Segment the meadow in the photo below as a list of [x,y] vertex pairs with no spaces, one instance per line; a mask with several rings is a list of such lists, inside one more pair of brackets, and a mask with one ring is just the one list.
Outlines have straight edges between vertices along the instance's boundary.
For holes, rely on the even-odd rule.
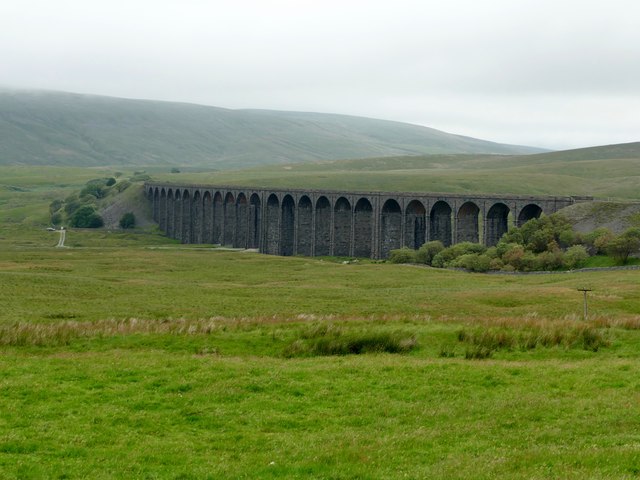
[[[0,470],[2,478],[346,478],[637,478],[640,473],[640,274],[631,270],[525,275],[488,275],[367,261],[347,262],[331,258],[274,257],[207,246],[181,246],[150,229],[132,232],[69,230],[66,248],[55,248],[58,233],[45,231],[50,186],[35,180],[20,180],[16,174],[11,195],[0,196],[0,331]],[[368,353],[340,354],[305,347],[376,338],[408,346],[397,354],[378,342]],[[89,179],[101,176],[92,170],[55,183],[57,192],[66,194]],[[582,320],[582,287],[590,287],[588,320]]]

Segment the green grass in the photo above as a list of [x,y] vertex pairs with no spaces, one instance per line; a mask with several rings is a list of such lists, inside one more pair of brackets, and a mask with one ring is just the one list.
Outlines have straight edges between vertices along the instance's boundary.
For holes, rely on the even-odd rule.
[[[179,245],[151,231],[124,232],[69,230],[66,249],[55,248],[58,234],[44,230],[37,201],[46,208],[50,194],[45,179],[56,170],[43,171],[40,181],[16,170],[10,182],[24,207],[0,206],[0,470],[2,478],[191,478],[378,479],[401,478],[637,478],[640,471],[640,379],[640,276],[635,270],[531,275],[485,275],[364,261],[346,264],[329,258],[276,257],[219,249]],[[103,173],[67,171],[70,178],[57,180],[55,190],[66,193]],[[582,322],[582,293],[576,289],[589,286],[590,320]]]
[[[5,412],[0,423],[0,468],[6,478],[421,478],[532,478],[632,478],[640,468],[637,433],[640,423],[638,368],[640,364],[638,345],[639,277],[635,271],[525,276],[479,275],[379,263],[344,264],[320,259],[272,257],[249,253],[137,243],[126,234],[113,233],[107,244],[103,232],[71,232],[68,239],[81,235],[84,248],[52,249],[46,236],[24,246],[15,230],[0,254],[1,309],[0,314],[0,408]],[[465,360],[469,345],[460,331],[476,332],[481,326],[519,338],[536,329],[565,332],[580,324],[582,294],[575,289],[586,284],[594,289],[590,297],[595,329],[605,342],[596,351],[568,341],[522,349],[517,343],[494,349],[489,360]],[[324,337],[327,331],[347,339],[412,339],[415,348],[407,352],[328,356],[306,350],[301,357],[288,358],[295,341]]]
[[580,156],[573,151],[524,156],[458,155],[438,155],[403,157],[394,157],[258,167],[246,170],[171,174],[157,173],[153,175],[154,180],[182,183],[292,188],[328,188],[340,190],[469,193],[540,195],[583,195],[601,198],[639,199],[637,186],[640,178],[640,149],[636,143],[625,146],[603,147],[582,150]]

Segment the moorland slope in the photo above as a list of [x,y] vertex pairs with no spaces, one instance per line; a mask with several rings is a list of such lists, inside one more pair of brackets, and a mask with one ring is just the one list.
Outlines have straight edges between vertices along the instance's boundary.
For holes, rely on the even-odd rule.
[[269,188],[326,188],[352,190],[397,191],[411,192],[488,193],[534,195],[564,195],[591,196],[602,199],[640,199],[640,142],[531,155],[510,156],[500,155],[440,155],[406,156],[339,161],[330,161],[302,164],[265,166],[239,171],[184,173],[177,174],[157,173],[153,175],[155,180],[189,183],[202,183],[253,186]]
[[542,151],[536,148],[500,144],[447,133],[416,125],[344,115],[256,110],[233,110],[208,106],[40,91],[0,90],[0,165],[117,166],[139,165],[184,166],[194,165],[220,169],[321,160],[441,153],[529,154]]

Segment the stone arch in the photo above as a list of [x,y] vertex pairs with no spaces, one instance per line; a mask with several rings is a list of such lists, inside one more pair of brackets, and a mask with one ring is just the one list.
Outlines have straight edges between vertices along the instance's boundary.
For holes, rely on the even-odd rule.
[[495,246],[503,235],[508,231],[508,217],[510,210],[508,206],[500,202],[493,205],[487,212],[486,225],[485,234],[484,232],[486,246]]
[[355,205],[354,214],[354,256],[368,258],[372,257],[373,241],[372,242],[373,226],[373,208],[370,202],[367,198],[360,198]]
[[239,193],[236,200],[235,209],[236,216],[235,221],[235,229],[234,247],[239,248],[247,248],[248,240],[248,211],[249,211],[247,199],[245,193]]
[[191,239],[191,243],[201,244],[202,243],[203,230],[202,232],[203,224],[203,208],[201,192],[197,189],[193,195],[193,199],[191,205],[191,222],[192,226]]
[[351,224],[352,220],[351,205],[349,201],[344,197],[340,197],[336,202],[334,208],[334,256],[349,256],[351,253]]
[[536,204],[528,204],[520,210],[517,221],[517,226],[520,227],[529,220],[540,217],[542,213],[542,208]]
[[153,195],[152,204],[153,208],[152,217],[155,222],[159,223],[159,201],[160,195],[159,190],[160,189],[156,188],[152,190],[151,191]]
[[213,203],[211,193],[212,192],[206,191],[203,196],[203,211],[202,234],[202,242],[206,244],[213,243]]
[[307,195],[303,195],[298,202],[297,216],[298,228],[296,253],[300,255],[311,256],[312,254],[312,232],[313,210],[312,202]]
[[255,193],[250,196],[249,219],[248,233],[249,243],[249,248],[254,248],[252,249],[260,248],[261,220],[261,202],[258,194]]
[[166,233],[168,237],[173,238],[175,229],[175,202],[174,193],[172,189],[168,189],[167,196],[167,206],[166,210],[167,214],[167,218]]
[[456,243],[466,242],[479,243],[479,207],[473,202],[467,200],[459,209],[457,214],[456,233]]
[[213,234],[212,243],[217,244],[223,244],[224,215],[224,209],[223,200],[221,192],[217,191],[214,195],[213,202]]
[[401,242],[402,216],[402,211],[398,202],[393,199],[389,199],[384,203],[381,214],[381,258],[388,258],[391,250],[400,248]]
[[451,223],[452,209],[448,203],[444,201],[437,201],[433,206],[430,213],[430,235],[429,237],[431,241],[441,241],[445,247],[450,246],[452,241],[452,232]]
[[227,246],[233,246],[234,244],[236,223],[236,208],[234,195],[230,192],[228,192],[225,197],[223,206],[224,212],[223,244]]
[[182,206],[182,195],[180,190],[176,189],[174,196],[174,239],[182,240],[183,227]]
[[282,201],[281,208],[280,248],[281,255],[286,256],[290,256],[294,254],[295,226],[295,202],[291,196],[286,194]]
[[164,188],[162,188],[160,193],[159,206],[158,223],[161,231],[167,233],[167,196],[166,192]]
[[265,253],[270,254],[277,255],[280,253],[279,244],[280,240],[279,236],[280,232],[279,230],[280,222],[280,203],[278,198],[275,194],[271,194],[268,198],[266,208],[266,244]]
[[316,202],[315,227],[315,256],[326,256],[330,255],[331,237],[331,206],[329,200],[324,196],[320,196]]
[[414,249],[420,248],[426,242],[426,210],[423,204],[417,200],[413,200],[407,205],[405,216],[405,235],[404,240],[405,246]]

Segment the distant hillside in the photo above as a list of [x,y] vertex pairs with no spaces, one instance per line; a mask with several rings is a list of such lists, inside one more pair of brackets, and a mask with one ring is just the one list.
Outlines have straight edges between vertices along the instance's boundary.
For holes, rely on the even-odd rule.
[[532,155],[511,156],[497,155],[435,155],[392,157],[265,166],[236,171],[212,172],[158,173],[152,174],[155,180],[196,183],[294,188],[329,188],[351,190],[360,190],[471,193],[495,193],[533,195],[566,195],[593,196],[599,198],[640,199],[640,143],[631,143]]
[[124,99],[64,93],[0,90],[0,165],[55,165],[72,166],[135,165],[158,166],[204,166],[220,169],[323,160],[442,153],[528,154],[542,151],[531,147],[506,145],[450,134],[424,127],[402,123],[341,115],[253,110],[234,110],[188,104]]

